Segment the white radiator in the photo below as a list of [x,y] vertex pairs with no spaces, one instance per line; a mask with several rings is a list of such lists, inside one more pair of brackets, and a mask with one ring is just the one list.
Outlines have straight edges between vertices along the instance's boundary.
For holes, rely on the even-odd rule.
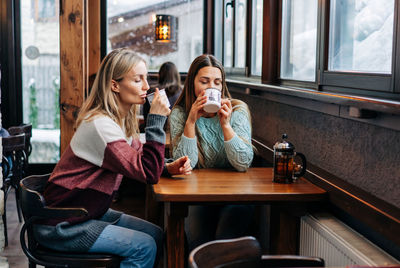
[[364,237],[331,215],[324,213],[304,216],[301,218],[300,231],[300,255],[313,256],[317,256],[323,258],[327,267],[332,266],[338,266],[365,265],[369,266],[386,265],[399,265],[400,262],[379,248]]

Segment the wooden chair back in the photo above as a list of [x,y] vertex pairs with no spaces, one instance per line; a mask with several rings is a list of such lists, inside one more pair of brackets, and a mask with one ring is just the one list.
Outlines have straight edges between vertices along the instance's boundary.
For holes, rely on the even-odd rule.
[[264,255],[258,260],[241,260],[226,264],[218,266],[218,268],[246,268],[250,267],[255,268],[263,268],[274,267],[278,268],[289,267],[324,267],[325,263],[323,259],[318,257],[313,257],[293,255]]
[[25,134],[25,152],[27,157],[29,157],[32,151],[31,139],[32,135],[32,124],[23,124],[19,126],[13,126],[8,129],[8,131],[10,134],[11,135],[15,135],[23,133]]
[[[3,160],[6,166],[7,166],[7,170],[6,174],[3,174],[3,179],[8,179],[6,178],[12,177],[12,182],[17,188],[20,181],[24,175],[24,173],[27,163],[25,151],[24,152],[25,146],[25,134],[21,134],[13,135],[6,137],[2,137],[3,155]],[[5,170],[4,165],[2,170]],[[11,160],[11,163],[8,162]]]
[[84,253],[62,252],[46,248],[40,245],[33,235],[33,226],[37,220],[44,219],[79,217],[87,215],[88,212],[83,208],[57,208],[47,207],[42,193],[50,176],[48,173],[44,175],[34,175],[24,178],[20,183],[20,194],[22,211],[25,222],[20,231],[20,237],[21,247],[24,253],[29,258],[29,267],[36,267],[37,264],[47,267],[119,267],[121,257],[115,255],[103,253]]
[[189,256],[189,264],[191,268],[209,268],[218,267],[222,265],[232,263],[236,261],[242,260],[251,261],[258,261],[261,257],[261,248],[258,241],[253,237],[247,236],[243,237],[234,239],[217,240],[211,241],[199,246],[192,251]]
[[318,257],[313,257],[293,255],[261,255],[261,248],[258,242],[253,236],[240,237],[242,238],[219,240],[214,240],[199,246],[192,251],[189,256],[189,264],[191,268],[246,268],[250,267],[255,268],[280,267],[324,267],[325,264],[323,259]]

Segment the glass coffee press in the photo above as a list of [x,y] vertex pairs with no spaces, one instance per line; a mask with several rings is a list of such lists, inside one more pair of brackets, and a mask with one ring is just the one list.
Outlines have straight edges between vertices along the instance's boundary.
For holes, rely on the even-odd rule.
[[[293,151],[295,149],[292,143],[286,141],[287,137],[287,134],[282,134],[282,141],[277,143],[273,146],[274,150],[273,169],[273,181],[279,183],[292,183],[296,178],[304,175],[306,171],[306,157],[301,153]],[[298,156],[302,161],[301,165],[296,164],[294,160],[295,156]]]

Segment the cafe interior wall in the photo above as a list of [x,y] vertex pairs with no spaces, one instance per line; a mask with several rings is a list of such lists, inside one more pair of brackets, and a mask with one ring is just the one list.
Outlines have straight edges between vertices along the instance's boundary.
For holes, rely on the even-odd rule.
[[[294,144],[295,151],[303,153],[306,157],[308,162],[351,184],[400,209],[400,131],[325,113],[290,105],[240,93],[231,90],[233,97],[241,99],[248,104],[252,117],[253,135],[261,138],[270,149],[275,142],[281,140],[282,134],[286,133],[290,142]],[[400,254],[399,248],[395,246],[395,251]],[[363,223],[356,222],[359,226]]]
[[400,132],[392,129],[377,126],[370,124],[342,118],[293,106],[245,95],[236,96],[245,101],[249,106],[252,116],[253,133],[268,142],[267,146],[272,146],[275,142],[280,140],[283,133],[288,134],[288,141],[294,144],[295,150],[304,154],[309,162],[342,179],[395,206],[400,209],[400,170],[399,166],[400,160]]

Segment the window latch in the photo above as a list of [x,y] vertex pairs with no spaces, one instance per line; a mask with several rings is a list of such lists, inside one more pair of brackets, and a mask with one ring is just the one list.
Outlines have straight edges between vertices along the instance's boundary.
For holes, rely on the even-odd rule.
[[230,0],[232,1],[227,2],[225,6],[226,18],[228,17],[228,9],[227,11],[228,6],[231,6],[231,8],[234,8],[235,4],[235,0]]

